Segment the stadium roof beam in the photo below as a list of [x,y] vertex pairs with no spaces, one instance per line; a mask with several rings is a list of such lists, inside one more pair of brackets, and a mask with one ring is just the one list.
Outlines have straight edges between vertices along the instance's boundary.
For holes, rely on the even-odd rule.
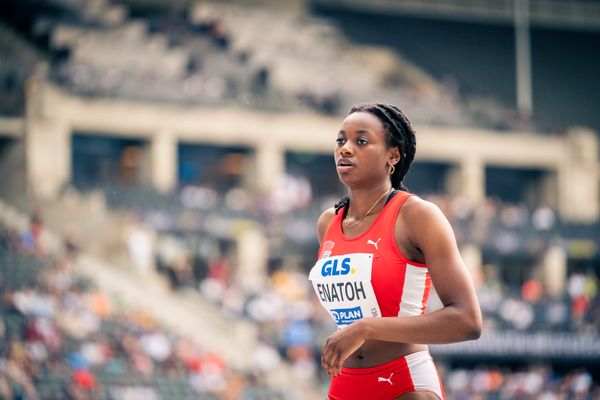
[[[514,20],[513,0],[373,0],[366,2],[359,0],[310,0],[311,4],[319,6],[346,8],[390,14],[421,16],[423,17],[506,24],[512,24]],[[600,3],[580,0],[531,0],[530,5],[531,26],[538,26],[570,28],[593,30],[600,30]]]
[[[39,197],[52,199],[56,197],[62,187],[72,180],[71,149],[72,132],[101,132],[114,137],[138,138],[151,142],[153,161],[151,180],[157,189],[166,189],[173,184],[176,158],[175,147],[180,142],[242,146],[252,147],[257,154],[256,183],[260,190],[271,190],[274,183],[273,177],[282,175],[284,153],[289,150],[331,154],[332,138],[322,132],[336,132],[339,128],[339,119],[316,114],[296,113],[269,113],[231,107],[220,108],[170,105],[103,98],[88,98],[73,96],[41,78],[34,78],[27,97],[26,131],[26,153],[28,182]],[[461,193],[476,202],[481,201],[484,182],[483,171],[486,166],[532,167],[545,170],[556,175],[557,183],[556,197],[561,216],[570,221],[596,221],[600,213],[599,193],[598,142],[597,133],[581,128],[573,128],[564,136],[539,135],[526,132],[497,132],[483,129],[418,125],[419,137],[418,159],[457,165],[464,182],[459,189]]]

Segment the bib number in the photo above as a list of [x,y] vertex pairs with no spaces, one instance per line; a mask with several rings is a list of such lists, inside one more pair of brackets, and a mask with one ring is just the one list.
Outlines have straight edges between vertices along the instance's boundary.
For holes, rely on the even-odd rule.
[[375,296],[371,281],[373,260],[373,255],[368,253],[353,253],[344,255],[331,257],[325,257],[319,260],[310,271],[309,278],[322,305],[331,315],[338,327],[344,327],[362,318],[369,317],[380,317],[381,313]]

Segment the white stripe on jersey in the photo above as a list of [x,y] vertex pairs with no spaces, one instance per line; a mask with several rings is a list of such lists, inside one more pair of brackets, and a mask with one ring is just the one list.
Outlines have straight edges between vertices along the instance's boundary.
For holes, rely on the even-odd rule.
[[427,268],[414,266],[407,263],[406,268],[404,284],[402,294],[398,316],[422,315],[423,299],[425,294],[427,275],[428,271]]

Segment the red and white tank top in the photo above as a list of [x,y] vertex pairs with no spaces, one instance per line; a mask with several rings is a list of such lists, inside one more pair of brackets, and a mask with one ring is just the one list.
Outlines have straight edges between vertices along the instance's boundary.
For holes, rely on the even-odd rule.
[[343,327],[361,318],[417,315],[424,314],[431,285],[431,279],[426,265],[408,260],[399,250],[395,241],[395,221],[401,207],[412,194],[400,191],[384,207],[370,227],[360,235],[350,238],[345,236],[342,231],[343,209],[335,216],[322,241],[318,254],[318,260],[310,271],[309,278],[322,305],[332,316],[339,328]]

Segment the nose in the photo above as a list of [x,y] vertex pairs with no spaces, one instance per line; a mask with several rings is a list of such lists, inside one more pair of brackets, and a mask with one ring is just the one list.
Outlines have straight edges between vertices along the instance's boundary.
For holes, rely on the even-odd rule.
[[341,156],[348,156],[352,155],[352,147],[350,141],[346,141],[343,146],[341,146],[339,151]]

